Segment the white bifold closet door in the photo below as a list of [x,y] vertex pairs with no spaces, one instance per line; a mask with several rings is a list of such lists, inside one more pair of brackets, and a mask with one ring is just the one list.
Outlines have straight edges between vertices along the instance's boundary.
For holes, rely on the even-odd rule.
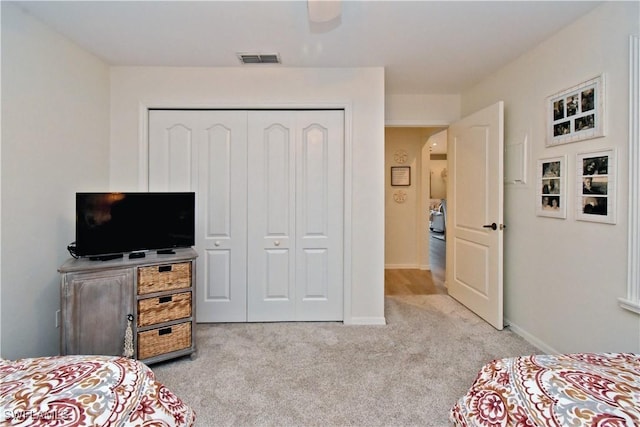
[[150,110],[149,115],[149,191],[196,191],[196,235],[195,248],[199,255],[196,265],[196,320],[200,322],[246,322],[247,264],[247,113],[234,111],[167,110]]
[[149,191],[196,191],[196,249],[200,255],[196,277],[196,321],[201,322],[285,321],[323,321],[343,319],[344,118],[342,110],[286,111],[151,110],[149,114]]
[[301,320],[341,320],[343,315],[343,290],[342,281],[343,245],[343,111],[303,111],[291,112],[274,111],[270,112],[252,112],[249,119],[248,206],[248,321]]

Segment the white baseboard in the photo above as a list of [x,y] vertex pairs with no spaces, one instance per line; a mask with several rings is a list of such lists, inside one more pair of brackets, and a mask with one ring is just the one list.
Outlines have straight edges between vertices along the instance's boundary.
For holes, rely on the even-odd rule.
[[343,321],[345,325],[366,325],[364,326],[373,325],[387,325],[385,317],[352,317],[351,319]]
[[520,336],[528,342],[539,349],[546,354],[557,354],[561,353],[549,345],[528,332],[512,322],[505,318],[505,322],[513,332]]
[[416,264],[386,264],[384,269],[416,269],[429,271],[431,270],[430,265],[431,264],[424,264],[420,265]]

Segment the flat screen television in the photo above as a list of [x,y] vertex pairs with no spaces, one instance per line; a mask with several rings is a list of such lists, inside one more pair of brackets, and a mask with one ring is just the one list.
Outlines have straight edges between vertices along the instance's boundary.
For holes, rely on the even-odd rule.
[[174,248],[189,247],[195,245],[195,192],[107,192],[105,193],[76,193],[76,231],[75,252],[76,256],[98,259],[130,253],[143,253],[150,250],[169,252]]

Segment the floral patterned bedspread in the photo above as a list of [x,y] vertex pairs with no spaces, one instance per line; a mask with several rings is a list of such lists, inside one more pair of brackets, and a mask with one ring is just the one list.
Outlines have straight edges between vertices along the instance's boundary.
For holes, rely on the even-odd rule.
[[17,360],[13,361],[0,360],[0,426],[152,426],[156,427],[173,426],[192,426],[195,421],[195,412],[162,384],[156,381],[153,372],[143,363],[128,358],[113,356],[60,356]]
[[470,389],[450,410],[450,421],[457,426],[596,426],[605,427],[640,426],[640,355],[620,353],[583,353],[577,354],[526,356],[496,360],[484,366]]

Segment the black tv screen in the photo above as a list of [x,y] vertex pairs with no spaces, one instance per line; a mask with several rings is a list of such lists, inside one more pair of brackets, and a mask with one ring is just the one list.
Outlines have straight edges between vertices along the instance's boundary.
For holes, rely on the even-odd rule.
[[108,193],[76,193],[76,234],[75,251],[77,256],[86,256],[90,257],[148,250],[163,250],[184,247],[192,247],[195,243],[195,192],[168,192],[164,193],[152,192],[110,192]]

